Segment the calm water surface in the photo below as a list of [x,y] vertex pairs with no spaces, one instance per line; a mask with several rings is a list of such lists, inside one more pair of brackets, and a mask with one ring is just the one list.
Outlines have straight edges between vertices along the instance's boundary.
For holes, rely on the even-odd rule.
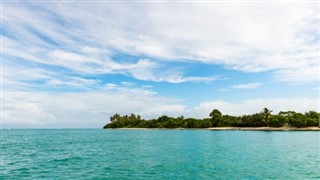
[[58,129],[30,130],[1,130],[1,156],[0,179],[320,179],[320,132],[305,131],[301,132],[295,131],[272,132],[266,131],[219,131],[197,130],[111,130],[89,129]]

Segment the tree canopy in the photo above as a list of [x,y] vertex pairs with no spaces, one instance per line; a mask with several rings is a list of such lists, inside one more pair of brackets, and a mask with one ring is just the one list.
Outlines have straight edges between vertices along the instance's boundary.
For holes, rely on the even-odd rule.
[[142,119],[140,115],[131,114],[122,116],[118,114],[116,114],[110,117],[110,123],[106,124],[103,128],[198,128],[221,127],[262,127],[266,126],[273,127],[281,127],[285,126],[292,127],[298,127],[317,126],[319,125],[320,113],[313,111],[309,111],[304,113],[300,113],[292,111],[281,111],[277,114],[271,114],[272,110],[267,109],[269,108],[264,108],[261,112],[253,114],[238,116],[224,115],[217,109],[213,109],[208,118],[201,119],[191,118],[186,118],[182,116],[176,118],[163,115],[156,119],[152,119],[148,120]]

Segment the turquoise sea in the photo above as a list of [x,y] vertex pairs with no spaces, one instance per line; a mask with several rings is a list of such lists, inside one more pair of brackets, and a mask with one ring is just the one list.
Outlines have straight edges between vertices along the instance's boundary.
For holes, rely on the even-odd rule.
[[320,133],[308,131],[221,131],[199,130],[118,130],[84,129],[7,129],[1,131],[1,174],[0,179],[320,179]]

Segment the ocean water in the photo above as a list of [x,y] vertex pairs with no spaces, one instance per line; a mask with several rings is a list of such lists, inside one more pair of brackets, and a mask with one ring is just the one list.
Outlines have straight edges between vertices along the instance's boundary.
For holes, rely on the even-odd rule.
[[74,129],[10,130],[1,130],[1,156],[0,179],[320,179],[320,132],[302,131],[285,131],[281,132],[265,131],[220,131],[198,130],[113,130],[91,129]]

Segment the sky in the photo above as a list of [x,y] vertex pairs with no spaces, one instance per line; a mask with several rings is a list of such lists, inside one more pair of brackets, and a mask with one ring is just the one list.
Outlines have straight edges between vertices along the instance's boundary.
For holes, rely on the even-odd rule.
[[123,115],[132,113],[139,114],[145,119],[156,118],[162,115],[206,118],[213,109],[219,109],[223,114],[242,115],[260,112],[265,106],[275,112],[293,110],[301,113],[311,110],[319,111],[320,103],[319,47],[320,27],[319,2],[253,1],[233,2],[177,1],[173,2],[147,1],[126,2],[108,1],[14,1],[4,0],[1,4],[1,15],[2,111],[1,124],[2,128],[101,128],[108,122],[111,115],[118,113]]

